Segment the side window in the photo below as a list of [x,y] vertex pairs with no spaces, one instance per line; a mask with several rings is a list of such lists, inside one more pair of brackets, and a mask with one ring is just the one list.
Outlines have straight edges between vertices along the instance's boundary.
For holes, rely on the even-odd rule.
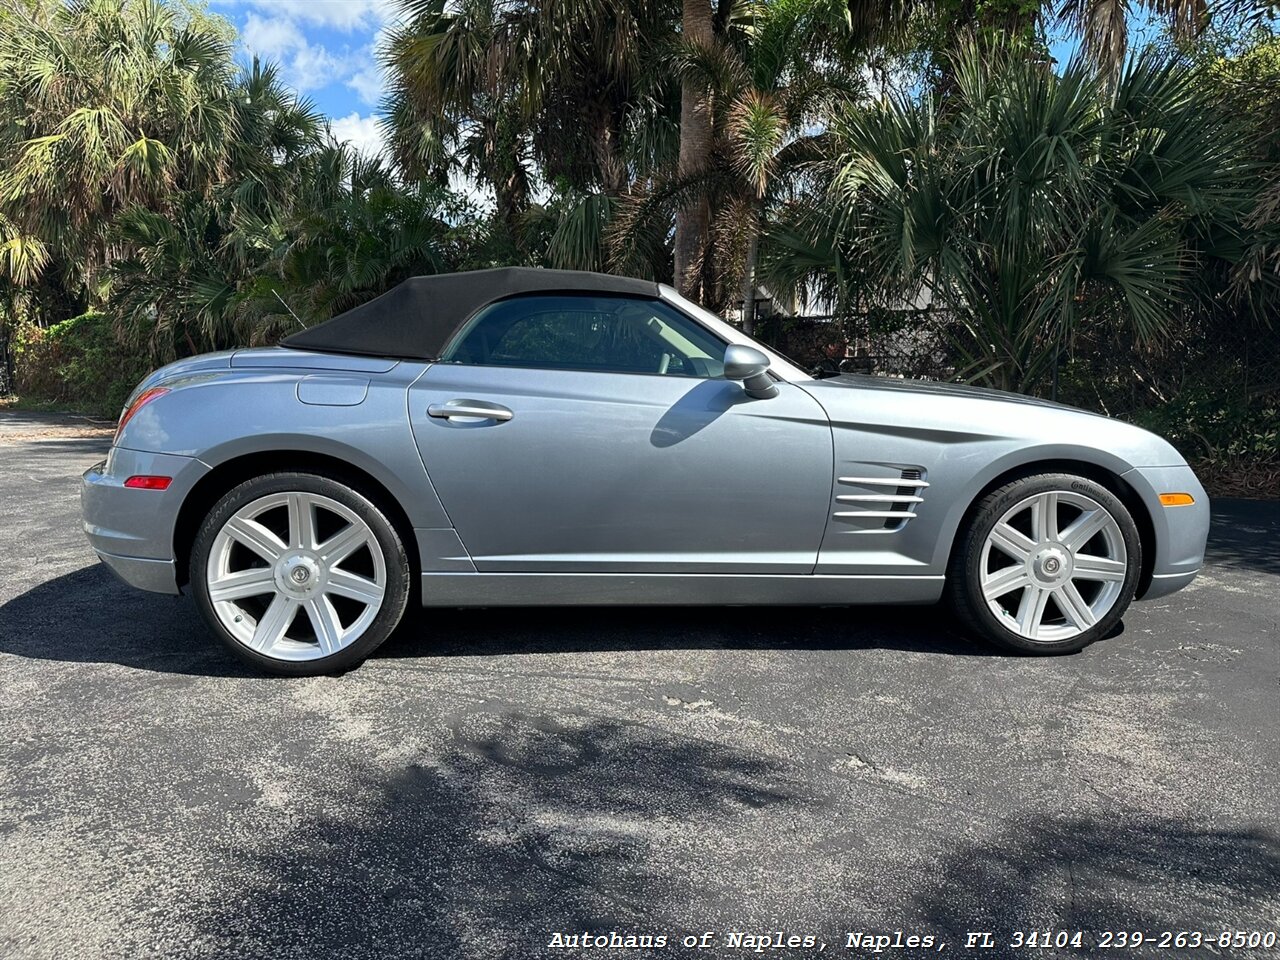
[[725,343],[663,301],[638,298],[565,295],[540,295],[513,298],[491,305],[475,317],[445,350],[440,362],[707,378],[722,376]]

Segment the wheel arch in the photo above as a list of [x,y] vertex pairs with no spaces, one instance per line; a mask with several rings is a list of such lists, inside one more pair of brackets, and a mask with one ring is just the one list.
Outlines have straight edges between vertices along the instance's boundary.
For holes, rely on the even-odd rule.
[[173,545],[178,586],[189,584],[191,550],[202,522],[219,499],[239,484],[259,476],[282,472],[314,473],[347,483],[374,501],[387,517],[401,538],[412,567],[411,584],[417,584],[420,559],[413,526],[401,503],[379,479],[362,468],[331,454],[294,450],[266,450],[237,455],[214,466],[195,484],[182,503],[174,524]]
[[994,490],[1018,479],[1044,473],[1073,473],[1099,483],[1119,499],[1129,511],[1137,525],[1142,551],[1142,564],[1135,598],[1141,598],[1151,584],[1156,552],[1156,536],[1151,514],[1138,493],[1121,475],[1104,466],[1089,461],[1067,458],[1052,458],[1032,461],[1008,468],[990,479],[969,501],[952,535],[947,557],[949,570],[951,560],[981,501]]

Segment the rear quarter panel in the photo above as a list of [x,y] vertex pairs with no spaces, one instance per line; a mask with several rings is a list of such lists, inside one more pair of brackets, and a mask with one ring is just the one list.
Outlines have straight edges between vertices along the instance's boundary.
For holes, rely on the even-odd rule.
[[[254,368],[233,369],[166,381],[172,392],[143,407],[128,423],[118,443],[128,449],[197,458],[212,469],[249,454],[296,451],[330,456],[351,464],[378,480],[399,502],[414,527],[448,527],[448,520],[428,477],[412,437],[407,412],[407,387],[425,368],[420,364],[399,363],[387,371],[356,378],[350,371],[333,371],[335,403],[313,402],[326,394],[321,382],[326,375],[314,369]],[[368,379],[368,389],[354,402],[360,391],[353,391],[354,379]],[[310,402],[299,398],[299,384],[306,380],[304,395]]]

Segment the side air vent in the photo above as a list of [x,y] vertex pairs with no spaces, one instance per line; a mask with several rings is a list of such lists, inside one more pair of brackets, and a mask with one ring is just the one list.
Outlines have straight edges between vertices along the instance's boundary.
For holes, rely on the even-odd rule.
[[839,476],[838,481],[841,485],[861,489],[857,492],[839,493],[835,497],[838,508],[832,516],[846,523],[858,523],[862,521],[882,521],[863,532],[898,530],[917,515],[917,505],[923,502],[923,492],[930,485],[923,478],[923,471],[918,468],[903,468],[894,476]]
[[923,497],[916,495],[925,488],[917,485],[922,482],[922,471],[916,467],[902,470],[902,477],[903,485],[897,489],[900,495],[911,494],[908,498],[896,502],[891,511],[910,515],[900,520],[894,517],[886,518],[884,526],[888,529],[892,529],[900,524],[905,525],[905,521],[916,516],[913,507],[915,503],[923,502]]

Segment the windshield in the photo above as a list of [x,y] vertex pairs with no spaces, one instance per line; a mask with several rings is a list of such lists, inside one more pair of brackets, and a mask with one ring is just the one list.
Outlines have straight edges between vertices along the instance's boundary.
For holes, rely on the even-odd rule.
[[770,372],[787,381],[802,381],[815,379],[800,366],[776,350],[756,340],[699,305],[685,298],[668,285],[660,285],[659,290],[662,297],[692,315],[716,334],[728,342],[750,345],[764,352],[771,360]]

